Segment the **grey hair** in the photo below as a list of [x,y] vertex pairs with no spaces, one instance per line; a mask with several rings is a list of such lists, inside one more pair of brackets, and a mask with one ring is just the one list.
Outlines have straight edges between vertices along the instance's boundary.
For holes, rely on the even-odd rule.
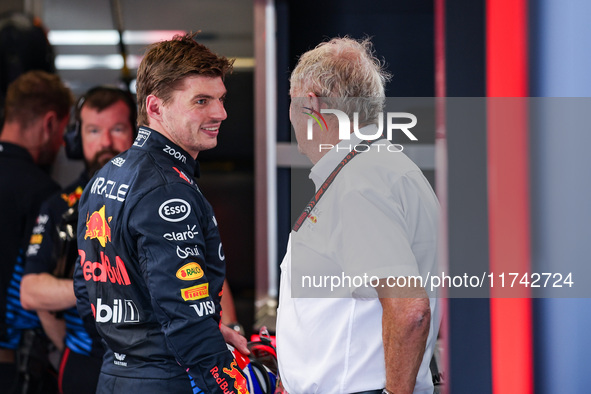
[[384,62],[375,57],[372,43],[369,38],[358,40],[346,37],[340,38],[334,38],[329,41],[323,42],[300,57],[290,79],[290,96],[312,92],[322,99],[331,109],[339,109],[348,114],[352,121],[354,112],[359,112],[359,124],[366,124],[375,122],[384,108],[385,96],[385,83],[390,80],[391,76],[385,69]]

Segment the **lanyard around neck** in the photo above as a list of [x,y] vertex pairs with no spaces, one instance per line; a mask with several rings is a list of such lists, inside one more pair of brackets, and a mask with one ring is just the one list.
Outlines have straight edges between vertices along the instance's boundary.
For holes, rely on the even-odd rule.
[[299,216],[294,225],[292,230],[296,232],[298,231],[305,220],[310,214],[312,210],[318,203],[341,170],[343,169],[345,165],[349,163],[352,159],[360,154],[369,150],[369,146],[378,140],[383,138],[383,135],[374,140],[365,140],[360,142],[355,148],[360,145],[364,145],[368,146],[368,150],[359,151],[354,149],[350,152],[341,160],[319,188]]

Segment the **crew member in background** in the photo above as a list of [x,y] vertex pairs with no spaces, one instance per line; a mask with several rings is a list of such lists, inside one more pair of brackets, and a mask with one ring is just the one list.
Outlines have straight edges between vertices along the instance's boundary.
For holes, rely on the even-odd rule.
[[[60,393],[69,394],[95,393],[104,349],[92,324],[87,332],[77,311],[73,283],[74,264],[78,256],[76,237],[76,228],[78,216],[78,201],[91,176],[106,163],[131,146],[136,135],[137,109],[131,93],[116,88],[99,86],[91,89],[79,99],[75,109],[75,123],[65,135],[67,156],[72,159],[84,159],[85,169],[76,181],[44,202],[37,220],[38,225],[32,235],[27,252],[27,260],[21,286],[21,301],[24,308],[36,311],[48,335],[59,349],[63,351],[59,369],[58,382]],[[65,334],[63,330],[63,319],[65,319]]]
[[[18,296],[21,276],[24,268],[24,255],[41,203],[51,195],[59,190],[59,185],[50,178],[46,170],[53,162],[62,143],[63,133],[68,122],[72,98],[71,92],[56,75],[40,71],[29,71],[18,78],[8,87],[5,105],[5,119],[0,138],[0,217],[0,386],[4,392],[55,393],[55,378],[47,373],[47,351],[43,337],[31,333],[40,327],[36,314],[22,310]],[[28,346],[21,358],[22,363],[40,361],[42,365],[21,365],[17,374],[14,354],[20,344]],[[37,344],[43,353],[30,358],[30,350]]]

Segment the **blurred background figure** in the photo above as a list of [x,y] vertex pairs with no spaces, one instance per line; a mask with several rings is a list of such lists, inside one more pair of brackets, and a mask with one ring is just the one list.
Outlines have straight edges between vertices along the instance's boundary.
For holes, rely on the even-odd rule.
[[[2,209],[0,215],[0,317],[0,387],[7,390],[15,384],[23,383],[15,380],[16,374],[15,353],[20,346],[27,349],[21,349],[19,372],[28,372],[27,382],[30,390],[38,387],[39,391],[26,391],[26,386],[22,392],[42,392],[51,393],[56,380],[47,374],[46,338],[29,334],[40,328],[37,316],[22,310],[18,296],[24,261],[24,253],[34,226],[44,226],[42,222],[34,223],[42,201],[60,188],[41,167],[46,167],[52,164],[62,143],[63,132],[68,122],[72,98],[70,90],[64,85],[58,76],[42,71],[31,71],[20,76],[9,86],[6,97],[5,110],[6,117],[0,136],[0,205]],[[36,347],[41,349],[39,359],[34,359],[31,350]],[[38,361],[37,365],[26,365],[30,362]]]
[[20,75],[27,71],[34,70],[43,70],[51,73],[55,72],[53,48],[48,41],[46,33],[39,18],[35,18],[20,12],[8,12],[0,15],[0,109],[0,125],[4,120],[4,100],[8,86],[13,81]]
[[78,251],[75,233],[78,216],[78,201],[84,188],[94,173],[115,156],[130,147],[135,137],[137,112],[135,101],[130,93],[117,88],[99,86],[91,89],[79,99],[75,109],[73,125],[65,135],[67,156],[71,159],[84,159],[85,168],[76,181],[44,202],[37,221],[44,222],[46,226],[37,226],[34,231],[26,254],[27,258],[21,289],[21,303],[26,310],[36,310],[46,333],[62,353],[58,374],[59,393],[95,393],[104,350],[92,321],[85,327],[76,309],[72,275]]

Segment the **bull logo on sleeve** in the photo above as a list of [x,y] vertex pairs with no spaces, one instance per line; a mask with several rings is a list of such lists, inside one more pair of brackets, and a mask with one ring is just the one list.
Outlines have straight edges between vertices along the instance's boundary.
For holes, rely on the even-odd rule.
[[230,376],[230,377],[234,379],[234,387],[237,391],[237,393],[242,394],[248,394],[247,383],[246,379],[241,372],[237,367],[237,363],[234,359],[231,364],[229,369],[224,367],[223,372]]
[[[219,370],[218,366],[213,367],[210,371],[210,373],[224,393],[229,392],[227,393],[249,394],[247,383],[246,379],[237,366],[236,360],[233,360],[229,368],[222,367],[223,375]],[[233,391],[230,385],[232,383],[231,380],[234,380],[233,387],[234,387]],[[229,376],[232,379],[228,379]]]
[[105,213],[105,204],[97,211],[93,212],[90,216],[87,213],[86,227],[86,231],[84,239],[90,238],[91,239],[97,239],[102,247],[105,247],[107,242],[111,242],[111,230],[109,224],[113,218],[111,217],[106,218]]

